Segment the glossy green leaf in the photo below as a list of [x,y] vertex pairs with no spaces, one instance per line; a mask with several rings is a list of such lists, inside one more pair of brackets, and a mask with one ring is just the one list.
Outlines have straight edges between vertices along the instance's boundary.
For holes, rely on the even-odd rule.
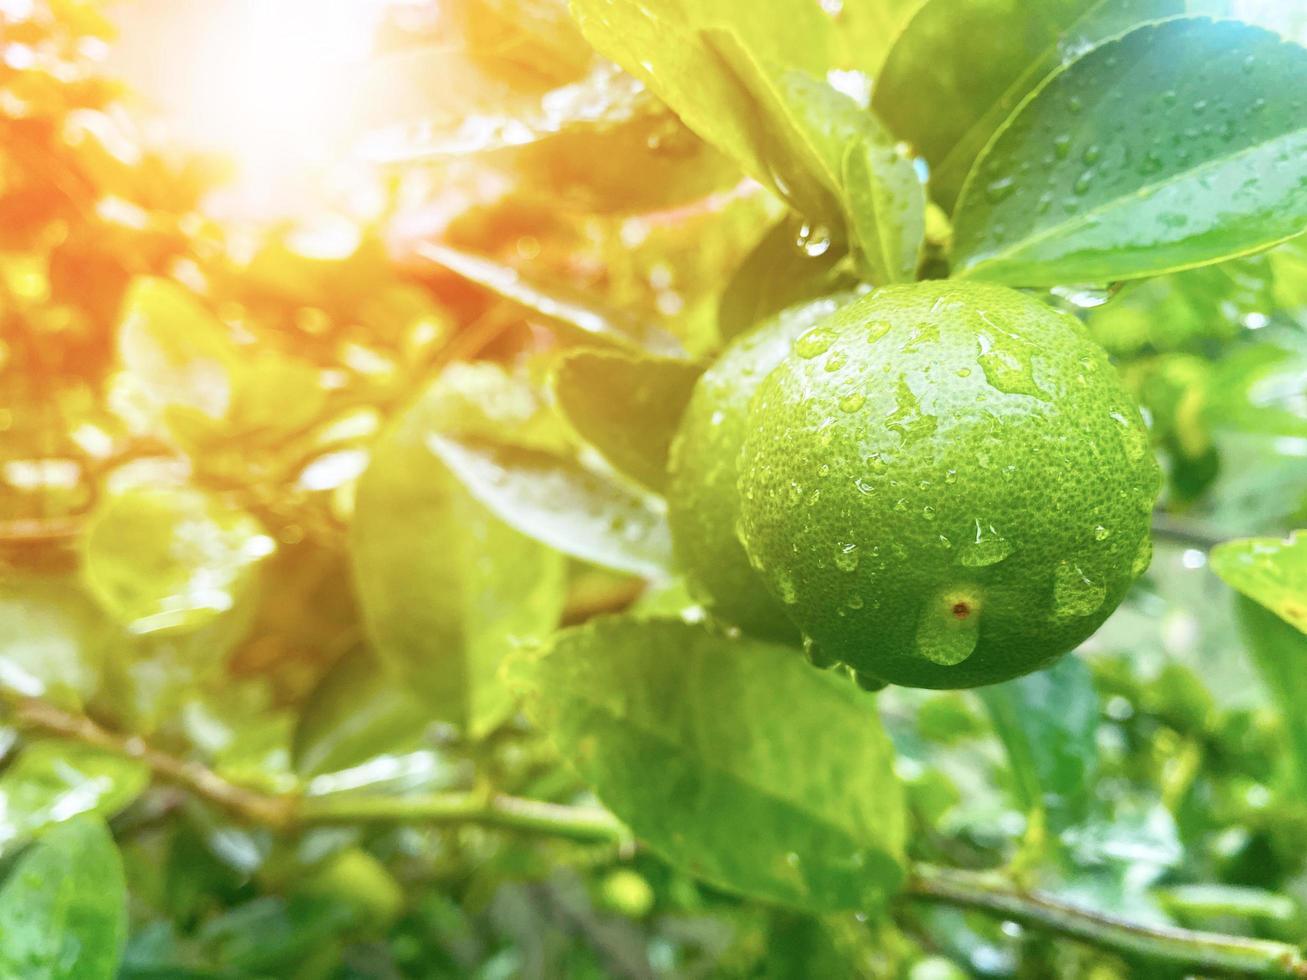
[[76,581],[70,579],[32,578],[0,583],[0,686],[29,697],[40,697],[75,706],[95,692],[106,654],[124,642],[119,625],[98,608]]
[[912,279],[925,235],[925,194],[912,162],[866,108],[818,77],[762,59],[729,30],[705,30],[704,40],[752,96],[771,125],[765,140],[769,164],[786,196],[810,224],[805,248],[847,239],[866,278],[879,284]]
[[671,543],[664,510],[639,493],[566,457],[543,452],[433,435],[428,440],[429,447],[482,503],[507,524],[565,554],[616,570],[656,579],[671,575]]
[[909,141],[930,165],[930,190],[935,200],[951,211],[968,171],[987,142],[1016,106],[1055,68],[1098,43],[1141,22],[1183,12],[1185,3],[1173,0],[1041,0],[1037,8],[1004,0],[928,0],[915,14],[896,41],[875,83],[872,106],[898,138]]
[[48,739],[28,744],[0,777],[0,851],[7,851],[56,824],[82,813],[94,813],[108,818],[126,807],[147,787],[149,775],[145,765],[139,761],[70,741]]
[[121,857],[103,821],[92,818],[79,818],[54,829],[16,864],[0,888],[0,975],[27,980],[111,980],[116,976],[127,934],[126,885]]
[[565,355],[556,366],[551,381],[557,405],[579,437],[599,451],[615,468],[659,493],[665,483],[669,448],[694,385],[703,369],[686,361],[634,357],[616,352],[580,350]]
[[893,750],[879,723],[874,699],[843,677],[815,670],[790,648],[725,636],[685,622],[611,618],[561,633],[548,653],[525,668],[534,714],[601,799],[643,841],[673,863],[718,886],[771,901],[816,910],[876,911],[902,881],[903,794],[892,768]]
[[419,256],[551,321],[576,331],[585,336],[631,350],[665,356],[683,355],[683,348],[676,338],[657,324],[636,319],[617,310],[600,308],[592,299],[575,296],[563,286],[535,283],[512,267],[441,244],[423,243],[414,250]]
[[1068,655],[1047,669],[996,685],[980,688],[977,692],[987,708],[996,731],[1004,745],[1019,798],[1027,811],[1043,810],[1051,830],[1058,831],[1083,819],[1089,810],[1098,761],[1096,737],[1099,718],[1099,702],[1090,671],[1078,657]]
[[856,283],[851,273],[839,267],[847,252],[832,242],[812,238],[810,226],[805,226],[800,219],[790,216],[777,223],[763,236],[740,264],[720,297],[717,320],[720,339],[724,344],[787,307],[853,287]]
[[528,390],[498,401],[488,417],[474,411],[476,393],[492,388],[507,394],[514,390],[506,375],[491,375],[478,371],[454,371],[436,380],[375,446],[370,466],[360,480],[350,538],[352,569],[368,635],[382,661],[420,693],[435,716],[480,735],[501,721],[511,708],[511,697],[497,677],[500,663],[518,641],[541,638],[557,624],[564,597],[565,562],[559,554],[508,527],[464,490],[426,445],[440,431],[496,431],[516,418],[528,429],[540,407]]
[[999,129],[968,174],[955,213],[954,263],[959,276],[1025,286],[1132,279],[1197,266],[1254,251],[1301,233],[1307,224],[1307,120],[1299,94],[1307,87],[1307,51],[1265,30],[1231,21],[1184,18],[1144,26],[1098,47],[1049,76]]
[[294,768],[300,775],[310,777],[354,766],[380,754],[404,752],[418,747],[430,718],[421,701],[401,680],[382,668],[368,650],[360,649],[345,655],[326,675],[309,696],[300,713],[293,744]]
[[1307,633],[1307,531],[1295,531],[1286,538],[1251,538],[1224,542],[1212,550],[1210,557],[1212,570],[1232,588],[1266,608],[1303,633]]
[[233,608],[257,583],[258,565],[277,547],[254,517],[201,490],[183,488],[155,489],[141,487],[110,496],[97,511],[86,532],[84,569],[87,583],[99,602],[135,634],[193,630]]
[[1307,714],[1303,709],[1307,701],[1307,635],[1255,600],[1239,594],[1236,598],[1236,610],[1245,644],[1270,696],[1282,715],[1287,742],[1299,793],[1307,792]]
[[[581,0],[573,6],[585,34],[598,49],[647,83],[700,137],[716,146],[759,182],[776,192],[828,239],[843,240],[851,231],[868,276],[879,283],[911,278],[924,230],[924,194],[911,163],[856,98],[828,84],[837,79],[843,89],[868,87],[867,65],[880,61],[873,44],[851,43],[838,14],[806,0],[784,0],[761,9],[754,3],[672,0],[640,5],[601,0]],[[867,21],[855,15],[850,22],[863,28]]]

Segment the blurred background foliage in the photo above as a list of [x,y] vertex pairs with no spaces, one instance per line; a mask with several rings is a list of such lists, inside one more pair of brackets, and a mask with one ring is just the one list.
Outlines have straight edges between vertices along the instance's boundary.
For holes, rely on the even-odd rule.
[[[250,117],[251,103],[195,103],[195,92],[238,83],[189,38],[219,31],[212,4],[97,4],[75,0],[0,0],[0,682],[10,706],[0,736],[0,862],[81,860],[87,894],[130,896],[122,937],[122,978],[707,976],[1118,977],[1137,975],[1124,959],[959,911],[913,906],[891,924],[786,912],[717,891],[626,845],[572,843],[486,827],[360,819],[283,834],[156,780],[129,738],[265,795],[412,797],[484,788],[563,803],[590,803],[584,788],[522,717],[498,673],[511,643],[628,603],[675,613],[690,605],[674,582],[647,589],[631,554],[571,558],[508,527],[456,482],[424,441],[430,432],[477,436],[577,464],[620,484],[552,408],[549,367],[581,338],[616,351],[660,345],[706,356],[759,310],[841,282],[840,257],[583,41],[560,0],[368,4],[367,29],[341,32],[376,45],[362,84],[339,87],[326,115]],[[975,869],[1015,864],[1043,885],[1137,918],[1292,940],[1307,927],[1307,726],[1292,669],[1307,640],[1213,575],[1209,546],[1233,536],[1282,533],[1307,521],[1307,246],[1297,241],[1262,254],[1116,288],[1055,290],[1048,298],[1080,314],[1115,359],[1145,408],[1168,476],[1154,563],[1145,580],[1083,652],[1048,672],[979,692],[886,691],[880,701],[910,796],[912,856]],[[79,813],[109,820],[122,869],[87,824],[60,826],[68,852],[24,849]],[[1239,15],[1303,37],[1294,4],[1240,4]],[[598,514],[652,541],[642,495],[631,488],[625,512]],[[128,740],[105,745],[57,719],[91,719]],[[332,167],[334,139],[362,147],[365,164]],[[222,145],[225,126],[259,136],[245,157]],[[40,900],[6,884],[0,910]]]

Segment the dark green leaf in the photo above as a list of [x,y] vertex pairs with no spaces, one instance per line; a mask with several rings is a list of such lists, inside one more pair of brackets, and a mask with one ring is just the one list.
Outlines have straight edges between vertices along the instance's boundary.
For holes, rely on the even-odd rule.
[[1267,538],[1252,538],[1225,542],[1213,549],[1210,556],[1212,570],[1232,588],[1266,608],[1303,633],[1307,633],[1307,531],[1295,531],[1285,539]]
[[[379,656],[404,683],[412,684],[439,719],[463,726],[478,736],[500,722],[511,708],[511,699],[498,677],[499,665],[517,641],[540,638],[557,624],[564,596],[565,563],[560,555],[510,528],[469,495],[427,447],[427,440],[440,431],[497,431],[519,419],[526,434],[540,408],[528,389],[515,388],[503,371],[467,369],[446,371],[377,443],[370,466],[360,481],[350,543],[353,572],[368,634]],[[477,398],[493,390],[500,396],[486,402],[491,418],[477,413]]]
[[125,945],[127,928],[126,889],[122,861],[112,838],[102,821],[92,818],[80,818],[57,827],[19,861],[0,890],[0,975],[25,980],[113,980]]
[[969,173],[956,206],[954,261],[960,276],[1026,286],[1133,279],[1210,263],[1262,248],[1301,233],[1307,222],[1307,119],[1299,95],[1307,86],[1307,51],[1265,30],[1240,23],[1192,18],[1150,24],[1103,44],[1048,77],[996,133]]
[[649,500],[626,487],[567,458],[548,453],[433,435],[427,445],[487,508],[512,527],[564,553],[612,569],[657,579],[671,575],[671,542],[664,512]]
[[6,851],[72,816],[83,813],[95,813],[107,818],[128,806],[148,785],[148,771],[142,762],[75,742],[50,739],[28,744],[0,777],[0,851]]
[[418,255],[474,283],[551,321],[575,330],[586,336],[630,350],[665,356],[683,356],[683,348],[675,337],[656,324],[635,319],[616,310],[602,309],[591,300],[573,295],[564,287],[534,283],[513,268],[442,244],[424,243],[415,248]]
[[541,723],[602,799],[639,837],[673,863],[714,884],[760,898],[810,909],[875,911],[902,881],[903,794],[892,768],[892,747],[880,727],[874,700],[842,677],[813,669],[790,648],[719,635],[699,624],[612,618],[567,631],[528,669],[533,706]]
[[84,573],[94,596],[134,634],[194,630],[233,608],[257,585],[257,565],[275,550],[275,543],[251,515],[199,490],[134,488],[109,497],[97,511],[87,530]]
[[660,493],[666,480],[668,449],[702,368],[684,361],[634,357],[616,352],[579,350],[566,355],[556,366],[551,384],[560,410],[579,436],[602,453],[615,468]]
[[931,195],[947,210],[951,211],[969,169],[989,139],[1024,97],[1065,60],[1140,22],[1183,12],[1184,3],[1175,0],[1041,0],[1037,8],[1004,0],[930,0],[920,7],[894,45],[875,84],[873,106],[895,135],[910,142],[929,163]]
[[787,217],[775,225],[763,236],[737,269],[722,294],[718,310],[718,332],[722,342],[727,342],[785,308],[806,300],[825,296],[851,287],[855,282],[851,274],[839,270],[838,265],[848,253],[833,242],[811,238],[811,229],[796,218]]
[[1099,714],[1098,698],[1090,671],[1079,658],[1067,655],[1048,669],[1007,682],[978,689],[978,693],[989,712],[995,728],[1005,746],[1021,803],[1030,811],[1044,810],[1051,830],[1058,831],[1083,819],[1088,811],[1098,764],[1096,737]]

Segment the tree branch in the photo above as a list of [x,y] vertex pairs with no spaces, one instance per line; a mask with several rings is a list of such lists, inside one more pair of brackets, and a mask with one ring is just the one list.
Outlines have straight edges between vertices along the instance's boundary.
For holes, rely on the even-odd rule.
[[1228,538],[1204,526],[1172,515],[1162,511],[1154,511],[1152,523],[1153,536],[1208,551]]
[[930,902],[971,909],[1072,938],[1122,954],[1162,962],[1203,973],[1258,977],[1307,978],[1307,961],[1298,947],[1282,943],[1177,928],[1145,925],[1080,907],[1043,892],[1020,890],[996,875],[941,868],[923,864],[915,866],[905,892],[906,899]]
[[[142,738],[115,733],[87,718],[33,698],[13,698],[14,722],[21,727],[74,740],[143,762],[157,779],[182,788],[242,820],[284,831],[322,824],[388,822],[455,824],[472,823],[586,842],[630,843],[630,832],[611,813],[597,807],[568,806],[486,792],[446,792],[406,796],[268,794],[234,784],[197,762],[180,759],[147,745]],[[1043,892],[1022,890],[999,875],[916,864],[899,901],[936,903],[977,911],[1085,942],[1102,949],[1204,973],[1256,977],[1307,978],[1307,960],[1300,949],[1288,944],[1192,930],[1147,925],[1090,910]]]

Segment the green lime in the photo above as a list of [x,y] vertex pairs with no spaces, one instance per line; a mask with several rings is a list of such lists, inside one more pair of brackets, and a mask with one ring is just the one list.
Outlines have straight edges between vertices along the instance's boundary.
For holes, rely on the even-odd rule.
[[803,333],[758,389],[748,416],[739,466],[739,532],[753,565],[809,640],[865,677],[910,686],[955,689],[997,682],[1043,667],[1087,638],[1114,609],[1150,559],[1149,517],[1161,482],[1144,423],[1104,352],[1075,319],[1007,287],[939,281],[883,288],[850,304]]
[[691,593],[719,618],[758,636],[795,641],[799,633],[779,603],[764,590],[736,535],[738,508],[736,462],[745,433],[750,402],[759,384],[789,352],[793,340],[848,302],[854,294],[846,293],[795,304],[735,339],[698,381],[670,451],[667,495],[669,520],[677,558],[685,572]]

